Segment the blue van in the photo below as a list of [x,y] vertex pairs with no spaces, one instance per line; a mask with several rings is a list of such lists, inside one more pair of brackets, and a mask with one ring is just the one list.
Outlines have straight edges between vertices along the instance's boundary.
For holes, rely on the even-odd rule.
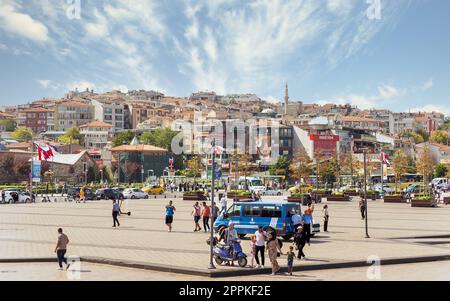
[[[294,235],[294,229],[291,220],[291,216],[298,212],[302,215],[301,206],[299,203],[276,202],[250,202],[248,203],[234,203],[223,215],[219,216],[214,224],[214,230],[219,231],[224,228],[228,227],[228,223],[232,222],[240,238],[244,237],[248,234],[254,234],[259,226],[263,226],[264,230],[267,231],[273,232],[278,236],[282,236],[285,240],[289,240]],[[320,232],[320,223],[313,223],[312,235]]]

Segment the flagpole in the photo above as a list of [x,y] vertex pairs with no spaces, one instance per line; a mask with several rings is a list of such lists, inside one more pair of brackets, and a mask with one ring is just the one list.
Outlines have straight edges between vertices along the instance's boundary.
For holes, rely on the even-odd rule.
[[31,198],[33,198],[33,181],[34,163],[34,145],[33,136],[31,139],[31,164],[30,181],[30,188]]

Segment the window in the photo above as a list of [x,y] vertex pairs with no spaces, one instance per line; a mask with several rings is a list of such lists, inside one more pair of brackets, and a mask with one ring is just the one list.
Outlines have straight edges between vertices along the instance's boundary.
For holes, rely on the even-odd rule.
[[115,109],[115,113],[118,114],[123,114],[123,110],[121,109]]
[[243,214],[244,216],[249,217],[260,216],[261,214],[261,206],[245,206],[243,210]]
[[261,217],[266,217],[275,218],[273,217],[281,218],[281,207],[279,206],[263,206],[262,209]]
[[230,217],[235,216],[240,216],[240,212],[241,206],[240,204],[235,204],[233,205],[228,209],[227,213]]
[[112,115],[104,115],[104,120],[106,120],[111,121],[112,119]]

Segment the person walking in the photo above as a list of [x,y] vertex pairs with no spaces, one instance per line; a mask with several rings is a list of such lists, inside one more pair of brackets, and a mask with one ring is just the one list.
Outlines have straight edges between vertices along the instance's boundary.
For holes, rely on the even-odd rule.
[[169,204],[165,206],[166,213],[165,222],[169,229],[168,232],[172,232],[172,229],[173,217],[176,210],[175,206],[173,206],[173,201],[170,201]]
[[297,258],[299,259],[306,258],[306,256],[303,251],[304,247],[306,243],[306,236],[304,232],[304,230],[302,226],[299,226],[295,235],[294,239],[294,243],[296,246],[298,250],[298,253]]
[[113,201],[112,215],[113,219],[113,227],[116,227],[116,222],[117,224],[117,226],[120,227],[120,223],[118,219],[118,217],[120,213],[120,206],[118,201],[114,200]]
[[59,266],[59,269],[62,270],[63,268],[62,262],[63,264],[63,261],[66,265],[66,270],[70,267],[70,263],[69,265],[65,256],[65,255],[67,251],[67,246],[69,243],[69,239],[67,235],[63,233],[63,232],[62,228],[58,228],[58,237],[56,245],[54,251],[57,255],[58,262]]
[[218,207],[214,201],[213,205],[212,210],[211,208],[213,221],[215,224],[215,222],[218,217],[220,209]]
[[278,255],[279,252],[281,256],[282,255],[283,255],[280,245],[280,244],[274,233],[269,233],[269,240],[267,243],[267,250],[268,254],[272,267],[272,274],[270,275],[274,275],[279,272],[281,268],[280,267],[277,261]]
[[206,232],[210,230],[209,220],[211,215],[211,209],[205,202],[202,203],[202,207],[201,214],[204,228],[204,232]]
[[79,197],[80,195],[80,202],[85,202],[85,188],[84,186],[80,188]]
[[227,199],[225,193],[220,200],[220,205],[221,207],[220,214],[226,213],[227,209]]
[[199,223],[201,216],[201,209],[199,205],[199,202],[196,202],[193,206],[194,209],[193,210],[191,214],[194,218],[195,227],[194,232],[200,231],[202,230],[199,224]]
[[251,259],[251,263],[250,267],[253,268],[255,268],[255,264],[256,247],[256,235],[252,235],[251,238],[250,246],[251,248],[251,255],[252,255]]
[[328,232],[329,213],[328,209],[328,205],[326,205],[323,207],[324,221],[324,232]]
[[359,203],[359,207],[362,219],[363,221],[365,218],[365,203],[364,199],[361,199]]
[[293,263],[295,258],[295,254],[293,250],[293,245],[289,246],[289,250],[287,254],[287,260],[288,272],[290,276],[292,276],[293,268]]
[[[255,233],[256,239],[256,243],[255,241],[256,248],[255,257],[257,265],[257,268],[264,268],[265,260],[265,245],[267,238],[267,232],[263,230],[263,226],[258,226],[258,230]],[[258,253],[260,253],[261,257],[261,262],[259,259]]]
[[308,209],[306,209],[302,217],[303,225],[303,230],[306,236],[306,242],[310,245],[311,230],[312,228],[313,219],[312,215],[314,211],[314,205],[308,205]]

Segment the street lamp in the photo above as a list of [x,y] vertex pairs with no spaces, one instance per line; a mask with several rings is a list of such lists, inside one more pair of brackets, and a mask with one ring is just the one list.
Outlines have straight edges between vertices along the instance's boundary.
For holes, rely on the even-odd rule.
[[368,149],[366,147],[364,150],[363,148],[364,162],[364,194],[365,214],[365,224],[366,238],[370,238],[368,231],[368,210],[367,191],[367,151]]
[[[211,193],[211,202],[210,209],[211,213],[213,213],[214,208],[215,176],[215,159],[216,151],[215,140],[214,138],[211,144],[212,148],[211,150],[212,156],[212,172]],[[213,214],[211,214],[210,215],[211,220],[210,231],[210,260],[209,269],[215,269],[216,267],[214,266],[213,259],[213,249],[214,231],[213,229],[214,225],[214,221]]]

